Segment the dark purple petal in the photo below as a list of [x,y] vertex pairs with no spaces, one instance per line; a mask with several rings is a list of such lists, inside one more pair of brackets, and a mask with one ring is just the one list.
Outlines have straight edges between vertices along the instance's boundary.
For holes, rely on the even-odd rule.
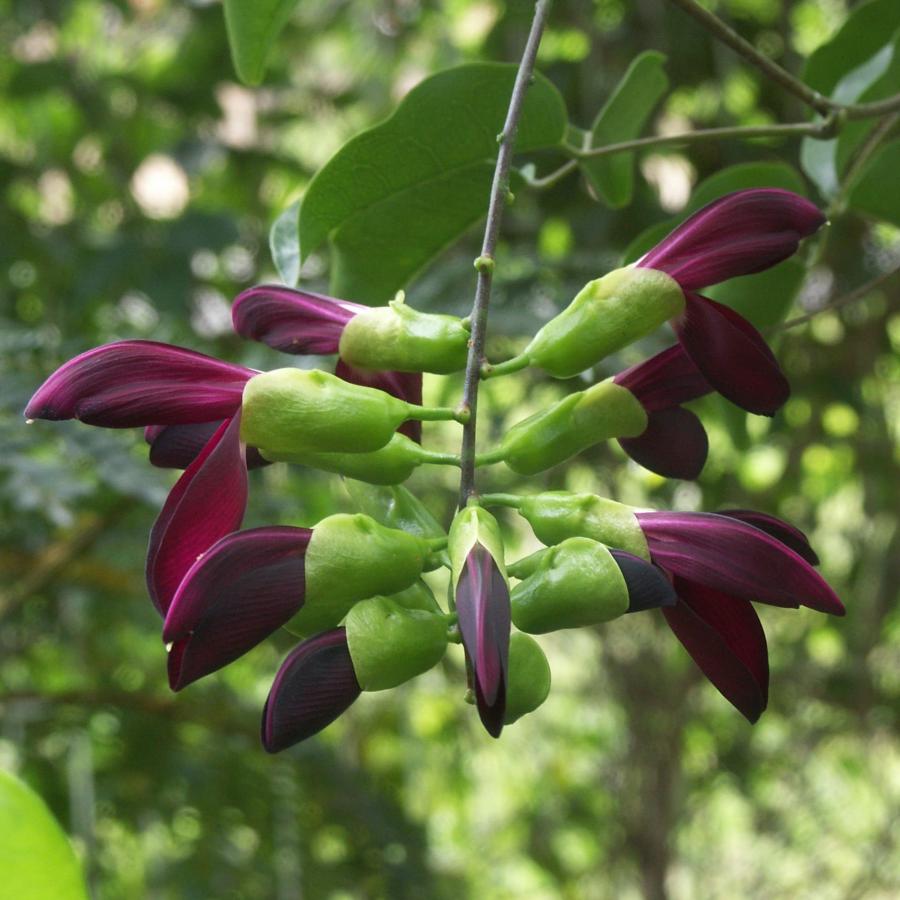
[[713,390],[712,386],[707,382],[681,344],[676,344],[671,347],[640,363],[616,375],[613,381],[631,391],[646,409],[648,413],[677,406],[705,395]]
[[610,551],[625,580],[628,591],[629,601],[627,612],[636,612],[661,607],[674,605],[677,599],[673,586],[664,573],[656,566],[630,553],[614,549]]
[[[145,441],[150,445],[149,459],[152,465],[163,468],[176,468],[185,469],[191,464],[220,425],[221,421],[193,425],[147,426],[144,432]],[[246,460],[248,469],[258,468],[271,464],[260,455],[256,447],[246,447]]]
[[756,527],[726,516],[707,513],[637,512],[637,517],[648,543],[653,561],[671,574],[745,599],[787,607],[803,605],[816,610],[842,616],[845,608],[830,587],[808,562],[779,540]]
[[[405,373],[393,371],[371,371],[358,369],[339,359],[335,371],[337,376],[348,382],[382,390],[411,404],[422,405],[422,385],[423,381],[421,373]],[[397,430],[415,441],[421,444],[422,423],[417,420],[408,420]]]
[[75,418],[92,425],[119,427],[207,422],[232,416],[241,403],[244,384],[256,373],[251,369],[223,362],[187,349],[150,341],[121,341],[90,350],[69,361],[50,376],[29,401],[25,414],[26,418],[56,420]]
[[247,501],[247,473],[244,447],[240,440],[240,413],[224,421],[196,459],[186,470],[172,489],[151,531],[146,568],[146,578],[151,599],[160,613],[165,616],[181,580],[196,560],[221,538],[240,527]]
[[708,588],[676,579],[675,584],[681,603],[663,610],[669,626],[709,680],[750,722],[756,722],[767,705],[769,673],[766,638],[758,617],[750,603]]
[[715,390],[732,402],[751,413],[771,416],[786,402],[790,393],[790,387],[777,361],[760,333],[740,315],[728,307],[697,294],[687,294],[684,312],[673,323],[677,336],[694,362]]
[[696,290],[734,277],[762,271],[789,257],[797,250],[799,241],[815,232],[827,220],[817,207],[799,195],[781,189],[750,189],[729,194],[714,201],[688,218],[639,261],[638,266],[661,270],[675,279],[685,291]]
[[292,354],[329,354],[337,352],[341,334],[346,323],[356,314],[368,307],[314,293],[276,285],[260,285],[243,292],[235,299],[232,309],[232,318],[235,331],[243,337],[262,342],[275,349]]
[[301,643],[288,655],[277,673],[263,711],[261,733],[263,746],[268,753],[276,753],[319,732],[341,715],[362,693],[354,671],[344,628],[338,628],[323,633]]
[[806,536],[801,530],[790,524],[773,516],[757,511],[741,509],[718,510],[718,514],[739,520],[756,527],[776,538],[795,552],[812,565],[817,566],[820,561],[818,556],[810,545]]
[[456,607],[463,645],[473,671],[476,699],[481,720],[489,734],[497,738],[502,730],[505,711],[511,617],[510,599],[507,585],[496,562],[482,544],[476,543],[470,551],[460,576],[456,591]]
[[632,459],[651,471],[668,478],[695,479],[700,475],[706,460],[708,451],[708,438],[702,423],[694,413],[681,407],[677,406],[672,408],[659,410],[648,414],[648,426],[642,434],[635,438],[619,438],[620,446]]
[[173,645],[169,657],[169,683],[175,691],[239,658],[287,622],[303,605],[305,589],[305,553],[311,534],[310,529],[287,527],[264,527],[227,535],[215,544],[191,566],[178,588],[166,614],[162,640]]

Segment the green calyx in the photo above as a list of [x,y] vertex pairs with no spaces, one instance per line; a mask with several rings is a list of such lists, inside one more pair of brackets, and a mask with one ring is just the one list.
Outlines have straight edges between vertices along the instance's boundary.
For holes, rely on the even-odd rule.
[[522,498],[518,508],[520,514],[528,521],[539,540],[548,545],[554,545],[572,537],[582,536],[628,552],[649,562],[650,556],[647,542],[633,508],[592,494],[558,491],[542,493]]
[[357,679],[361,688],[366,691],[375,691],[393,688],[430,669],[444,656],[448,642],[446,617],[442,614],[415,608],[406,608],[391,597],[378,596],[356,603],[347,615],[345,624],[348,647]]
[[359,453],[377,450],[385,446],[403,421],[416,416],[419,408],[379,390],[350,383],[322,371],[285,368],[261,374],[249,379],[244,390],[241,423],[241,438],[245,443],[262,449],[267,458],[281,458],[306,448],[321,453],[350,452]]
[[305,597],[303,607],[285,626],[295,634],[306,636],[337,626],[356,602],[377,595],[390,595],[408,588],[419,578],[429,553],[427,541],[415,535],[380,525],[374,519],[362,514],[335,514],[324,519],[314,527],[305,556]]
[[465,369],[470,334],[462,319],[452,316],[419,312],[406,305],[401,291],[397,297],[386,306],[364,311],[355,316],[345,326],[340,339],[339,352],[342,359],[354,366],[365,369],[447,374]]
[[458,512],[454,519],[449,533],[448,548],[450,559],[454,592],[470,552],[476,544],[480,544],[490,553],[505,580],[507,576],[504,559],[504,547],[499,525],[494,517],[481,507],[470,505]]
[[377,485],[395,485],[405,482],[418,466],[427,462],[458,464],[458,460],[428,451],[404,435],[396,432],[386,445],[377,450],[363,453],[323,453],[305,449],[295,449],[286,453],[274,453],[267,449],[260,451],[267,460],[302,464]]
[[569,395],[547,409],[539,412],[513,426],[505,435],[498,455],[517,473],[528,475],[538,473],[564,461],[592,445],[614,438],[636,437],[646,429],[648,420],[646,412],[637,398],[628,390],[609,380]]
[[583,537],[572,537],[543,552],[534,571],[511,590],[512,619],[517,628],[527,633],[540,634],[567,628],[591,626],[616,618],[628,611],[629,597],[626,582],[609,549],[599,542]]
[[565,310],[545,325],[536,335],[524,352],[530,363],[559,378],[572,377],[647,334],[682,311],[685,301],[682,290],[674,279],[662,272],[647,268],[628,267],[615,270],[587,284]]
[[508,679],[504,723],[508,725],[513,723],[524,715],[537,709],[547,698],[551,685],[551,674],[549,664],[541,648],[534,639],[520,632],[513,632],[510,637],[508,668]]

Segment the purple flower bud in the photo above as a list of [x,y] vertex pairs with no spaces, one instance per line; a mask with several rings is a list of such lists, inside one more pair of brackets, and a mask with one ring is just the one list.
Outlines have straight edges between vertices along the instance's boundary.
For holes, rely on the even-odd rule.
[[87,351],[66,363],[50,376],[29,401],[25,411],[26,418],[56,420],[75,418],[88,424],[117,428],[138,426],[204,423],[231,417],[240,406],[244,385],[256,373],[251,369],[223,362],[187,349],[150,341],[120,341]]
[[259,285],[242,292],[233,303],[232,318],[235,331],[242,337],[264,343],[278,351],[294,354],[331,354],[337,352],[341,334],[346,323],[358,313],[368,307],[318,294],[277,285]]
[[165,615],[183,577],[197,559],[218,540],[240,527],[247,501],[247,472],[244,446],[240,439],[240,412],[223,422],[173,487],[151,531],[146,567],[146,578],[151,599],[161,615]]
[[263,746],[268,753],[275,753],[316,734],[336,719],[359,697],[361,690],[354,671],[344,628],[338,628],[318,635],[299,644],[285,659],[275,678],[263,711],[261,733]]
[[310,529],[290,527],[264,527],[230,534],[220,539],[188,569],[175,594],[165,619],[163,641],[172,644],[169,655],[169,678],[171,688],[177,691],[194,681],[221,668],[243,655],[287,622],[303,605],[305,593],[305,553],[312,533]]

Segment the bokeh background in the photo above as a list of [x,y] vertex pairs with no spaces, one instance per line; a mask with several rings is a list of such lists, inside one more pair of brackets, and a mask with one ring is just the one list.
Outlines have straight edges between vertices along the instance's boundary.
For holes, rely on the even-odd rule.
[[[897,465],[900,454],[900,318],[897,282],[780,335],[775,342],[795,393],[771,423],[712,399],[698,404],[711,438],[710,460],[698,483],[664,482],[605,446],[531,481],[532,487],[594,490],[637,505],[694,509],[749,506],[784,516],[808,531],[849,614],[837,621],[811,612],[762,608],[772,662],[771,704],[758,725],[750,726],[705,682],[659,616],[542,638],[553,668],[554,688],[545,706],[492,741],[467,704],[461,654],[397,691],[365,697],[319,738],[272,758],[258,745],[259,714],[273,674],[292,641],[285,634],[177,696],[168,692],[159,621],[144,592],[142,568],[147,532],[175,476],[149,467],[140,434],[102,431],[73,423],[23,425],[21,411],[32,391],[62,361],[98,343],[130,337],[171,341],[262,368],[285,364],[285,358],[230,334],[229,303],[243,287],[276,277],[267,242],[268,227],[344,140],[381,118],[423,76],[463,60],[517,58],[531,4],[517,0],[335,0],[303,4],[278,43],[267,86],[251,91],[235,82],[218,4],[169,0],[1,0],[0,5],[0,572],[0,766],[17,772],[40,792],[74,840],[96,898],[535,898],[890,898],[900,896],[900,543]],[[585,281],[614,266],[636,234],[684,208],[693,185],[726,166],[751,161],[797,163],[797,143],[723,143],[642,153],[634,203],[615,212],[592,200],[575,177],[542,194],[524,193],[506,217],[490,349],[499,357],[561,307]],[[654,0],[558,0],[539,65],[564,93],[575,122],[586,127],[636,53],[651,47],[666,52],[673,88],[654,121],[655,130],[797,120],[805,112],[664,3]],[[792,69],[839,28],[849,9],[846,0],[720,0],[712,5],[765,51]],[[807,275],[795,312],[864,282],[900,257],[900,229],[850,213],[838,217]],[[339,477],[275,465],[253,474],[247,524],[307,524],[352,504]],[[408,299],[418,307],[461,312],[471,304],[477,228],[411,286]],[[530,375],[487,386],[482,431],[485,443],[563,389]],[[452,513],[454,479],[444,471],[416,476],[413,486],[445,522]],[[604,365],[606,375],[665,346],[662,333]],[[329,259],[323,254],[305,263],[304,284],[325,289]],[[459,380],[434,378],[426,387],[436,401],[459,397]],[[453,427],[427,426],[426,441],[452,448]],[[534,540],[510,517],[510,543],[524,553]],[[500,471],[487,477],[496,491],[524,487]]]

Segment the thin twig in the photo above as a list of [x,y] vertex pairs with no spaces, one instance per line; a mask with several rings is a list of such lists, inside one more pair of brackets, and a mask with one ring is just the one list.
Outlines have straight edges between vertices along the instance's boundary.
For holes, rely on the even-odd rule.
[[778,124],[767,126],[743,126],[712,128],[670,135],[651,136],[596,148],[583,149],[570,146],[566,147],[567,152],[578,159],[590,159],[652,147],[721,140],[730,138],[751,139],[773,137],[807,136],[824,138],[832,136],[832,126],[830,118],[817,123],[805,122]]
[[475,490],[475,452],[479,379],[483,359],[495,253],[504,206],[507,201],[510,171],[515,141],[525,95],[532,78],[537,52],[546,22],[551,0],[537,0],[530,30],[513,88],[503,130],[498,137],[499,149],[492,185],[481,255],[475,263],[478,271],[475,297],[471,317],[472,328],[466,369],[462,411],[469,416],[464,425],[461,458],[460,507],[464,506]]
[[778,330],[787,330],[806,323],[817,316],[827,311],[832,311],[844,307],[864,298],[870,293],[900,274],[900,266],[876,277],[857,288],[845,294],[837,296],[819,308],[789,320],[782,324]]
[[696,20],[722,42],[730,47],[747,61],[759,69],[770,79],[797,97],[812,109],[823,114],[839,109],[841,105],[814,90],[757,50],[754,46],[716,16],[707,10],[694,0],[669,0]]
[[520,172],[527,185],[532,188],[538,190],[547,189],[553,186],[577,168],[577,160],[571,159],[555,170],[542,177],[528,176]]

